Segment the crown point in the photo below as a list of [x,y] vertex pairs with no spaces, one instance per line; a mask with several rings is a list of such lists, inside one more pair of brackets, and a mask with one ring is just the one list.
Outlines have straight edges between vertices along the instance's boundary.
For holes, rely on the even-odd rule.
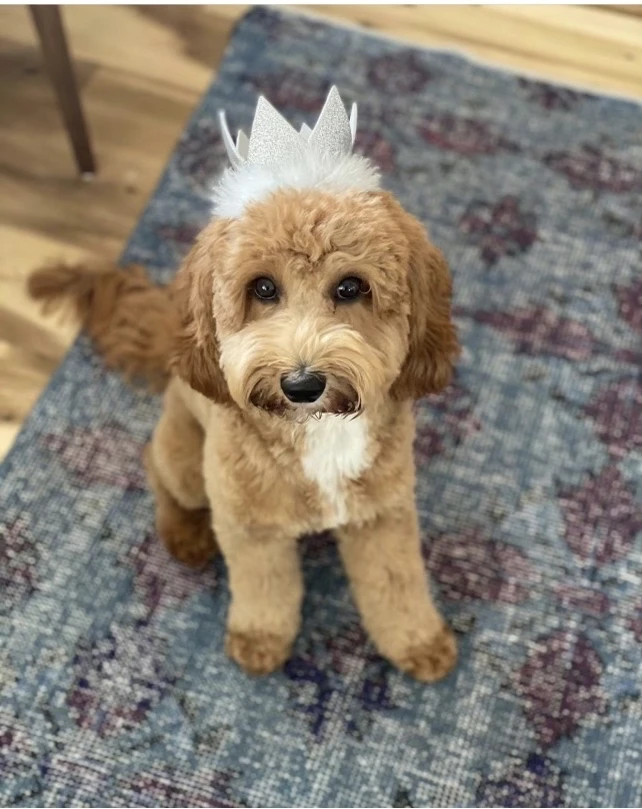
[[250,163],[266,165],[274,165],[287,162],[293,158],[300,157],[305,147],[305,142],[298,132],[291,125],[262,95],[258,101],[250,135],[247,158]]
[[237,152],[242,159],[247,160],[248,153],[249,147],[249,139],[245,134],[243,130],[239,130],[237,135],[236,148]]
[[350,119],[350,127],[352,140],[352,144],[354,145],[357,129],[357,104],[353,103],[351,108]]
[[233,167],[237,168],[242,162],[238,153],[237,147],[234,142],[230,133],[228,125],[225,111],[221,110],[219,113],[219,124],[223,141],[229,160]]
[[352,147],[352,138],[350,122],[338,90],[336,86],[332,86],[329,92],[314,129],[308,139],[308,143],[316,149],[330,155],[339,156],[349,154]]

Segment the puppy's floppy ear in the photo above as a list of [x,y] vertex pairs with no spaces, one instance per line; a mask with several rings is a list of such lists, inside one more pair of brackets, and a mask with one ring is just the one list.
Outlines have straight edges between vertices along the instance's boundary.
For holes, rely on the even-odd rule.
[[409,250],[408,278],[410,293],[410,317],[409,350],[400,374],[392,389],[393,396],[398,399],[417,399],[430,393],[438,392],[447,386],[451,380],[454,364],[460,351],[456,330],[451,315],[452,282],[448,265],[441,251],[431,243],[421,222],[409,214],[394,200],[399,223],[407,239]]
[[214,277],[224,246],[226,224],[221,220],[210,225],[203,231],[185,259],[173,283],[173,296],[179,311],[180,323],[170,363],[172,371],[197,391],[216,403],[226,403],[232,400],[219,362],[219,349],[216,332],[216,324],[213,311]]

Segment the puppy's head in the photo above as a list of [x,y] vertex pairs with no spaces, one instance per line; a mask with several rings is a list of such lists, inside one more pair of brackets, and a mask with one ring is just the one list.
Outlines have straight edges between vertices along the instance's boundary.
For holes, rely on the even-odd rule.
[[420,223],[406,213],[391,195],[379,191],[333,194],[315,190],[283,189],[248,207],[239,218],[215,221],[204,230],[179,273],[177,291],[183,322],[173,362],[174,370],[193,387],[216,402],[233,402],[242,408],[259,408],[296,421],[324,413],[357,414],[387,396],[410,400],[447,386],[459,347],[450,314],[451,279],[444,257],[429,241]]

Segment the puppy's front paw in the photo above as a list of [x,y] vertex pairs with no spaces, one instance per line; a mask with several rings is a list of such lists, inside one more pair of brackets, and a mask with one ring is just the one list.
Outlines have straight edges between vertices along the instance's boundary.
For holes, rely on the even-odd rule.
[[413,677],[423,682],[435,682],[446,676],[455,666],[457,659],[457,646],[454,634],[447,626],[443,626],[430,640],[409,648],[404,655],[395,661],[399,668]]
[[243,670],[252,675],[263,675],[268,674],[280,668],[288,658],[291,650],[291,641],[280,636],[265,632],[249,631],[245,632],[228,630],[225,647],[227,655],[238,664]]

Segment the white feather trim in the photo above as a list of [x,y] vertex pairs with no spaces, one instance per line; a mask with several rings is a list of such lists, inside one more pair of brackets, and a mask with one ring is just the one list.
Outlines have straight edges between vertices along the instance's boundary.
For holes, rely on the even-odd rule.
[[307,153],[286,164],[266,166],[247,164],[227,169],[212,189],[213,215],[223,218],[239,218],[248,205],[264,200],[277,190],[285,188],[298,189],[314,189],[337,193],[353,191],[372,191],[380,188],[380,172],[366,157],[352,154],[339,157]]

